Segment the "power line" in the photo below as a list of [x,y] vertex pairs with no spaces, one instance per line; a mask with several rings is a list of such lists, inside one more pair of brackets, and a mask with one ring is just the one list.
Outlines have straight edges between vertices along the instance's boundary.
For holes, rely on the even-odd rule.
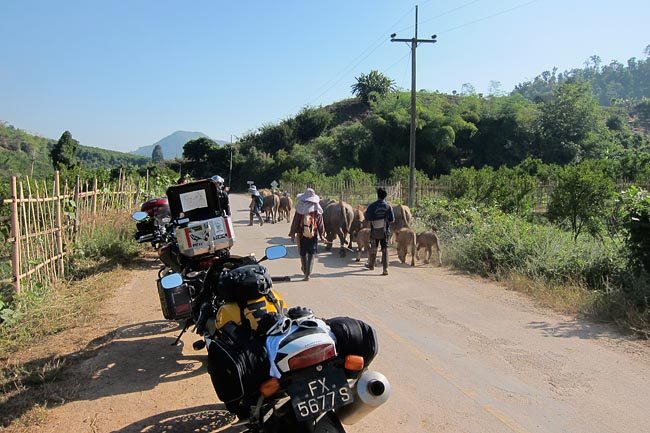
[[[426,23],[445,16],[462,9],[473,4],[477,3],[483,0],[473,0],[463,4],[451,9],[445,11],[435,16],[429,18],[425,20],[421,21],[421,23]],[[402,29],[397,32],[400,32],[411,29],[415,26],[411,25]]]
[[539,0],[533,0],[526,2],[504,10],[469,22],[438,32],[441,34],[448,33],[456,30],[462,28],[496,17],[513,11],[527,6],[538,1]]
[[[365,49],[358,55],[351,60],[345,68],[344,68],[332,78],[316,89],[318,91],[331,83],[333,83],[323,91],[316,99],[320,98],[328,92],[335,86],[355,68],[377,50],[382,45],[385,43],[385,35],[395,26],[407,17],[411,13],[410,9],[406,12]],[[356,60],[363,56],[360,61]],[[366,54],[369,49],[370,51]]]

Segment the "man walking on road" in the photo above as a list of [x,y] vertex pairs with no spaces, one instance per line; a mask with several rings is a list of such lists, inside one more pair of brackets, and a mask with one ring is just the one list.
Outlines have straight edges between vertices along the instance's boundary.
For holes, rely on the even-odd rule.
[[264,225],[263,224],[263,219],[261,213],[263,202],[262,198],[259,193],[259,192],[253,184],[248,191],[251,193],[251,202],[249,206],[250,210],[250,217],[249,226],[253,226],[253,216],[256,215],[260,222],[260,226]]
[[377,255],[377,247],[381,244],[383,275],[388,275],[388,246],[387,241],[390,237],[390,223],[395,220],[392,208],[386,201],[387,193],[383,188],[377,188],[377,194],[378,200],[371,204],[365,212],[365,219],[370,222],[371,228],[371,242],[369,254],[369,261],[367,266],[370,270],[374,270],[375,263]]

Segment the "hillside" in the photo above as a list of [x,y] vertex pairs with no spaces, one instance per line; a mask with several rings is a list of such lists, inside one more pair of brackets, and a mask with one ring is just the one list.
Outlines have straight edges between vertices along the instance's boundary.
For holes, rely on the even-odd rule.
[[558,72],[557,68],[543,72],[533,79],[519,84],[515,87],[514,92],[519,93],[531,100],[535,101],[546,100],[559,85],[566,82],[585,81],[590,83],[594,95],[601,106],[607,106],[615,104],[619,100],[640,100],[644,98],[650,98],[650,44],[644,51],[645,59],[629,58],[625,65],[615,59],[608,64],[603,64],[601,58],[595,55],[590,57],[583,68],[575,68],[562,72]]
[[[41,176],[53,173],[53,169],[49,154],[49,146],[57,140],[34,135],[5,123],[0,123],[0,176],[4,177],[17,174],[28,175],[32,173]],[[139,165],[147,163],[150,159],[130,154],[80,145],[77,156],[83,166],[89,168],[110,168],[130,164]]]
[[[645,128],[650,112],[647,101],[635,101],[604,107],[599,104],[589,83],[584,80],[567,80],[555,84],[544,98],[527,98],[518,91],[508,95],[447,94],[422,90],[417,93],[417,167],[428,177],[439,177],[461,167],[513,167],[532,157],[548,164],[566,165],[589,159],[614,159],[626,166],[644,166],[650,158],[650,139]],[[260,184],[268,184],[275,178],[293,179],[305,172],[320,175],[333,176],[345,169],[357,169],[381,179],[396,176],[395,168],[407,165],[409,157],[410,103],[409,92],[390,91],[384,95],[376,94],[367,103],[360,98],[346,99],[324,107],[306,107],[294,116],[275,124],[266,124],[242,137],[237,143],[233,157],[232,182],[234,188],[243,188],[247,179]],[[223,149],[215,148],[196,153],[184,167],[197,177],[229,172],[229,154]]]
[[[151,145],[141,147],[130,153],[151,158],[153,149],[156,145],[160,145],[162,149],[164,158],[167,160],[173,159],[178,157],[182,157],[184,144],[191,140],[203,137],[210,138],[205,134],[201,132],[183,131],[176,131]],[[219,144],[226,144],[226,141],[218,140],[213,140]]]

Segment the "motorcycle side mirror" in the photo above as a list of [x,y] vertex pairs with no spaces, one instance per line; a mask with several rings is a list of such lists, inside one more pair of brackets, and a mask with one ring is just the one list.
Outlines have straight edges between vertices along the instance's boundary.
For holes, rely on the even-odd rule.
[[276,245],[278,246],[273,246],[267,247],[265,251],[265,255],[268,260],[274,260],[282,258],[286,256],[287,254],[287,250],[285,246],[283,245]]
[[173,289],[182,285],[183,283],[183,277],[177,273],[167,275],[160,280],[161,287],[164,289]]
[[149,216],[147,212],[139,211],[132,213],[132,219],[136,221],[136,222],[140,222],[146,220]]

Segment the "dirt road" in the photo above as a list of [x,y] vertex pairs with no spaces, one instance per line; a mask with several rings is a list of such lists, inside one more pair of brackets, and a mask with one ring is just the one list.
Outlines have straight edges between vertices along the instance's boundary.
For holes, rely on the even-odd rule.
[[[364,319],[376,327],[380,338],[380,354],[372,367],[385,373],[394,387],[391,401],[358,425],[349,428],[348,432],[499,432],[598,432],[637,433],[650,431],[650,351],[645,344],[626,339],[608,327],[566,317],[536,307],[524,297],[494,284],[456,274],[446,269],[398,265],[395,256],[389,277],[365,270],[349,256],[341,260],[337,253],[320,253],[313,281],[278,284],[276,288],[285,295],[290,305],[308,305],[321,317],[345,315]],[[36,430],[42,432],[140,433],[238,431],[227,426],[230,418],[217,401],[204,367],[205,353],[192,351],[191,344],[198,337],[186,333],[182,346],[170,346],[178,331],[162,320],[155,288],[155,268],[143,271],[109,303],[102,326],[112,338],[78,366],[79,391],[74,399],[52,410],[47,424]],[[232,198],[238,241],[234,252],[262,254],[266,245],[287,244],[287,222],[245,228],[248,218],[245,197]],[[267,265],[275,275],[295,275],[299,268],[295,247],[289,246],[290,257]]]

